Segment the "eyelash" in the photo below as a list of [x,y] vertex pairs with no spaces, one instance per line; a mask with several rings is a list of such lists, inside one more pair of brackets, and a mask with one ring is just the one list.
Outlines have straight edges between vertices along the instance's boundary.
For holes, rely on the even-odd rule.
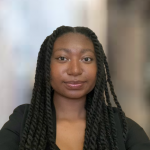
[[[89,57],[85,57],[84,60],[86,58],[90,58],[92,62],[93,60],[93,59]],[[60,57],[55,59],[58,59],[59,61],[59,58],[64,58],[66,57]],[[89,62],[91,61],[87,61],[85,62]],[[60,61],[61,61],[61,60],[60,59]],[[63,61],[63,60],[62,59],[62,61]]]
[[[64,58],[66,57],[59,57],[58,59],[57,57],[58,61],[59,59],[60,58]],[[60,61],[61,61],[62,60],[60,60]]]

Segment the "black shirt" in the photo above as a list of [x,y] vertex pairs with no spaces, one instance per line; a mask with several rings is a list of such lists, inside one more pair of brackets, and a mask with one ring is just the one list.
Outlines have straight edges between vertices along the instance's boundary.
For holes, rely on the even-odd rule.
[[[0,131],[0,150],[18,150],[20,139],[21,141],[21,136],[23,132],[23,130],[29,109],[30,104],[23,104],[14,109],[13,113],[10,115],[9,119],[10,120],[6,122]],[[128,131],[126,143],[124,145],[122,134],[122,129],[119,117],[119,113],[117,108],[114,107],[113,109],[117,132],[117,137],[119,150],[150,150],[150,141],[148,138],[148,137],[144,131],[137,123],[132,120],[128,118],[125,119],[127,119],[128,127]],[[54,136],[56,142],[56,114],[54,105],[52,105],[53,115],[53,120]],[[56,144],[56,150],[59,150],[58,146]],[[46,150],[48,150],[49,149],[47,145],[47,147]]]

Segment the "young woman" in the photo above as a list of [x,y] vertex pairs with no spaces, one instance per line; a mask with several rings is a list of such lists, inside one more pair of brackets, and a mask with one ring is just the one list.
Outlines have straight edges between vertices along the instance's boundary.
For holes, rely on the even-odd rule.
[[[33,93],[31,101],[31,104],[25,104],[17,107],[14,111],[9,120],[2,128],[0,132],[0,150],[79,150],[150,150],[150,142],[146,134],[140,126],[130,119],[125,116],[115,94],[109,71],[108,64],[103,49],[94,32],[87,28],[83,27],[75,27],[61,26],[54,31],[51,35],[46,38],[41,47],[38,57]],[[112,107],[110,100],[110,96],[108,87],[109,87],[114,100],[117,107]]]

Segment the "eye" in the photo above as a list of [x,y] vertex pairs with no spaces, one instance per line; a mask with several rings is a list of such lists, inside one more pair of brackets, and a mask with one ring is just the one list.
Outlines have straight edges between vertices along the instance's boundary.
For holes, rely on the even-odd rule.
[[58,60],[63,61],[68,60],[64,57],[61,57],[57,58]]
[[92,58],[88,57],[84,58],[85,63],[86,62],[89,62],[93,60]]

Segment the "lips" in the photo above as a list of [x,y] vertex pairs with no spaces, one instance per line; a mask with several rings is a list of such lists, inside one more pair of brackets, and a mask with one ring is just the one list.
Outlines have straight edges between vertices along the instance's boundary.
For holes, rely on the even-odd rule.
[[85,82],[86,81],[66,81],[68,82],[64,82],[68,90],[69,89],[81,89],[83,86]]
[[86,81],[68,81],[64,83],[73,84],[81,84],[85,82]]

